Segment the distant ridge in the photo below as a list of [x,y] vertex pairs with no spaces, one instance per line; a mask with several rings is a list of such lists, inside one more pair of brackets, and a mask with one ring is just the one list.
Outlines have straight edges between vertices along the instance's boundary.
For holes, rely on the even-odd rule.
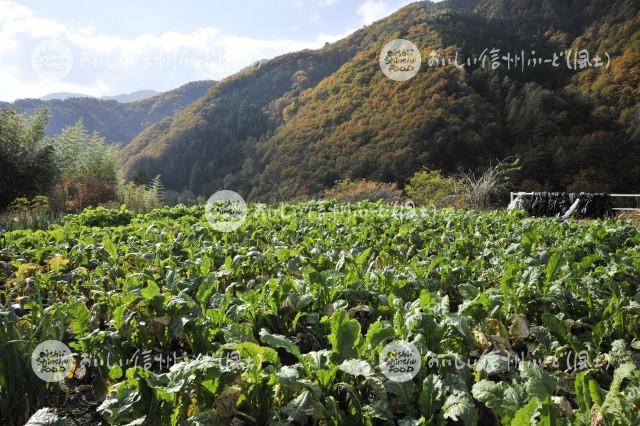
[[[106,100],[74,93],[60,93],[47,95],[47,98],[60,96],[65,99],[20,99],[12,103],[0,102],[0,108],[15,108],[19,113],[30,115],[42,107],[47,107],[50,117],[46,133],[51,136],[59,133],[63,128],[74,124],[78,119],[82,118],[86,128],[90,131],[96,131],[105,137],[108,143],[126,144],[145,128],[175,114],[205,94],[215,84],[213,80],[191,82],[176,89],[150,96],[154,91],[147,90],[111,97],[115,100]],[[144,98],[136,100],[137,96]]]
[[146,99],[151,97],[160,95],[162,93],[154,90],[141,90],[126,94],[121,94],[113,96],[104,96],[100,98],[103,100],[113,100],[119,102],[126,103],[138,101]]
[[71,98],[92,98],[94,97],[86,94],[75,93],[69,92],[54,92],[56,93],[51,93],[39,98],[39,99],[44,101],[53,100],[65,100]]
[[52,100],[66,100],[72,98],[92,98],[104,100],[110,100],[124,103],[135,102],[159,95],[162,93],[154,90],[139,90],[129,93],[125,93],[112,96],[103,96],[99,98],[90,95],[70,92],[57,92],[48,94],[38,99],[45,101]]

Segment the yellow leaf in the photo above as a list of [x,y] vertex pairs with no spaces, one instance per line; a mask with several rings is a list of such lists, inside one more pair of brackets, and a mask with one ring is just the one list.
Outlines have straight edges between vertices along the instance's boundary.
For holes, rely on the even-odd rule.
[[65,268],[69,263],[69,259],[63,256],[59,255],[56,255],[48,261],[49,269],[54,272],[59,272]]

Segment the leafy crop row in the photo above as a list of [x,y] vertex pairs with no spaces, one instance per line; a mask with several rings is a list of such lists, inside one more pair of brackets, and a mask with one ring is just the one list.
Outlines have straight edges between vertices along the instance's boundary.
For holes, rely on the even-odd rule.
[[[163,208],[142,216],[126,211],[88,210],[44,231],[14,231],[0,236],[0,361],[0,411],[6,424],[19,424],[58,393],[71,397],[89,384],[102,418],[111,424],[369,424],[573,424],[638,424],[640,417],[640,236],[635,226],[615,221],[578,222],[528,218],[519,213],[418,209],[364,203],[348,206],[330,202],[274,206],[252,205],[245,225],[233,233],[216,233],[205,220],[203,206]],[[86,374],[70,374],[64,385],[46,385],[34,376],[29,360],[34,346],[47,339],[59,339],[87,358]],[[412,381],[393,382],[379,371],[380,351],[393,340],[411,341],[420,351],[423,365]],[[152,358],[131,363],[141,352],[162,357],[177,353],[186,358],[175,364],[158,365]],[[240,356],[229,363],[231,352]]]

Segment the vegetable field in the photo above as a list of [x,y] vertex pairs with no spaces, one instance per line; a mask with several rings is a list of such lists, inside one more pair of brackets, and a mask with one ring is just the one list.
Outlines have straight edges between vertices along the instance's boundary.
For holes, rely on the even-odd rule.
[[[126,210],[89,209],[43,231],[15,231],[0,235],[0,409],[3,424],[23,424],[36,409],[51,422],[170,425],[249,425],[280,424],[363,425],[499,424],[510,425],[640,425],[640,236],[638,227],[621,221],[563,222],[557,219],[533,219],[516,212],[479,213],[460,210],[417,209],[368,203],[347,206],[330,201],[276,206],[250,205],[246,222],[234,233],[217,233],[205,219],[203,206],[162,208],[142,216]],[[64,342],[75,354],[72,368],[61,382],[44,382],[32,370],[32,350],[46,339]],[[395,381],[380,371],[381,351],[392,341],[410,342],[420,352],[420,368],[411,380]]]

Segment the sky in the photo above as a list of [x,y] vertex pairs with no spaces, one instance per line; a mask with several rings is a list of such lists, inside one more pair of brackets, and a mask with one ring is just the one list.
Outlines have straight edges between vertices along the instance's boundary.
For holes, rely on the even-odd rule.
[[0,101],[12,101],[18,98],[37,98],[53,92],[70,92],[96,96],[115,95],[145,89],[166,91],[191,81],[209,79],[220,80],[259,60],[306,48],[316,48],[344,37],[354,31],[392,13],[413,0],[110,0],[106,1],[62,0],[0,0]]

